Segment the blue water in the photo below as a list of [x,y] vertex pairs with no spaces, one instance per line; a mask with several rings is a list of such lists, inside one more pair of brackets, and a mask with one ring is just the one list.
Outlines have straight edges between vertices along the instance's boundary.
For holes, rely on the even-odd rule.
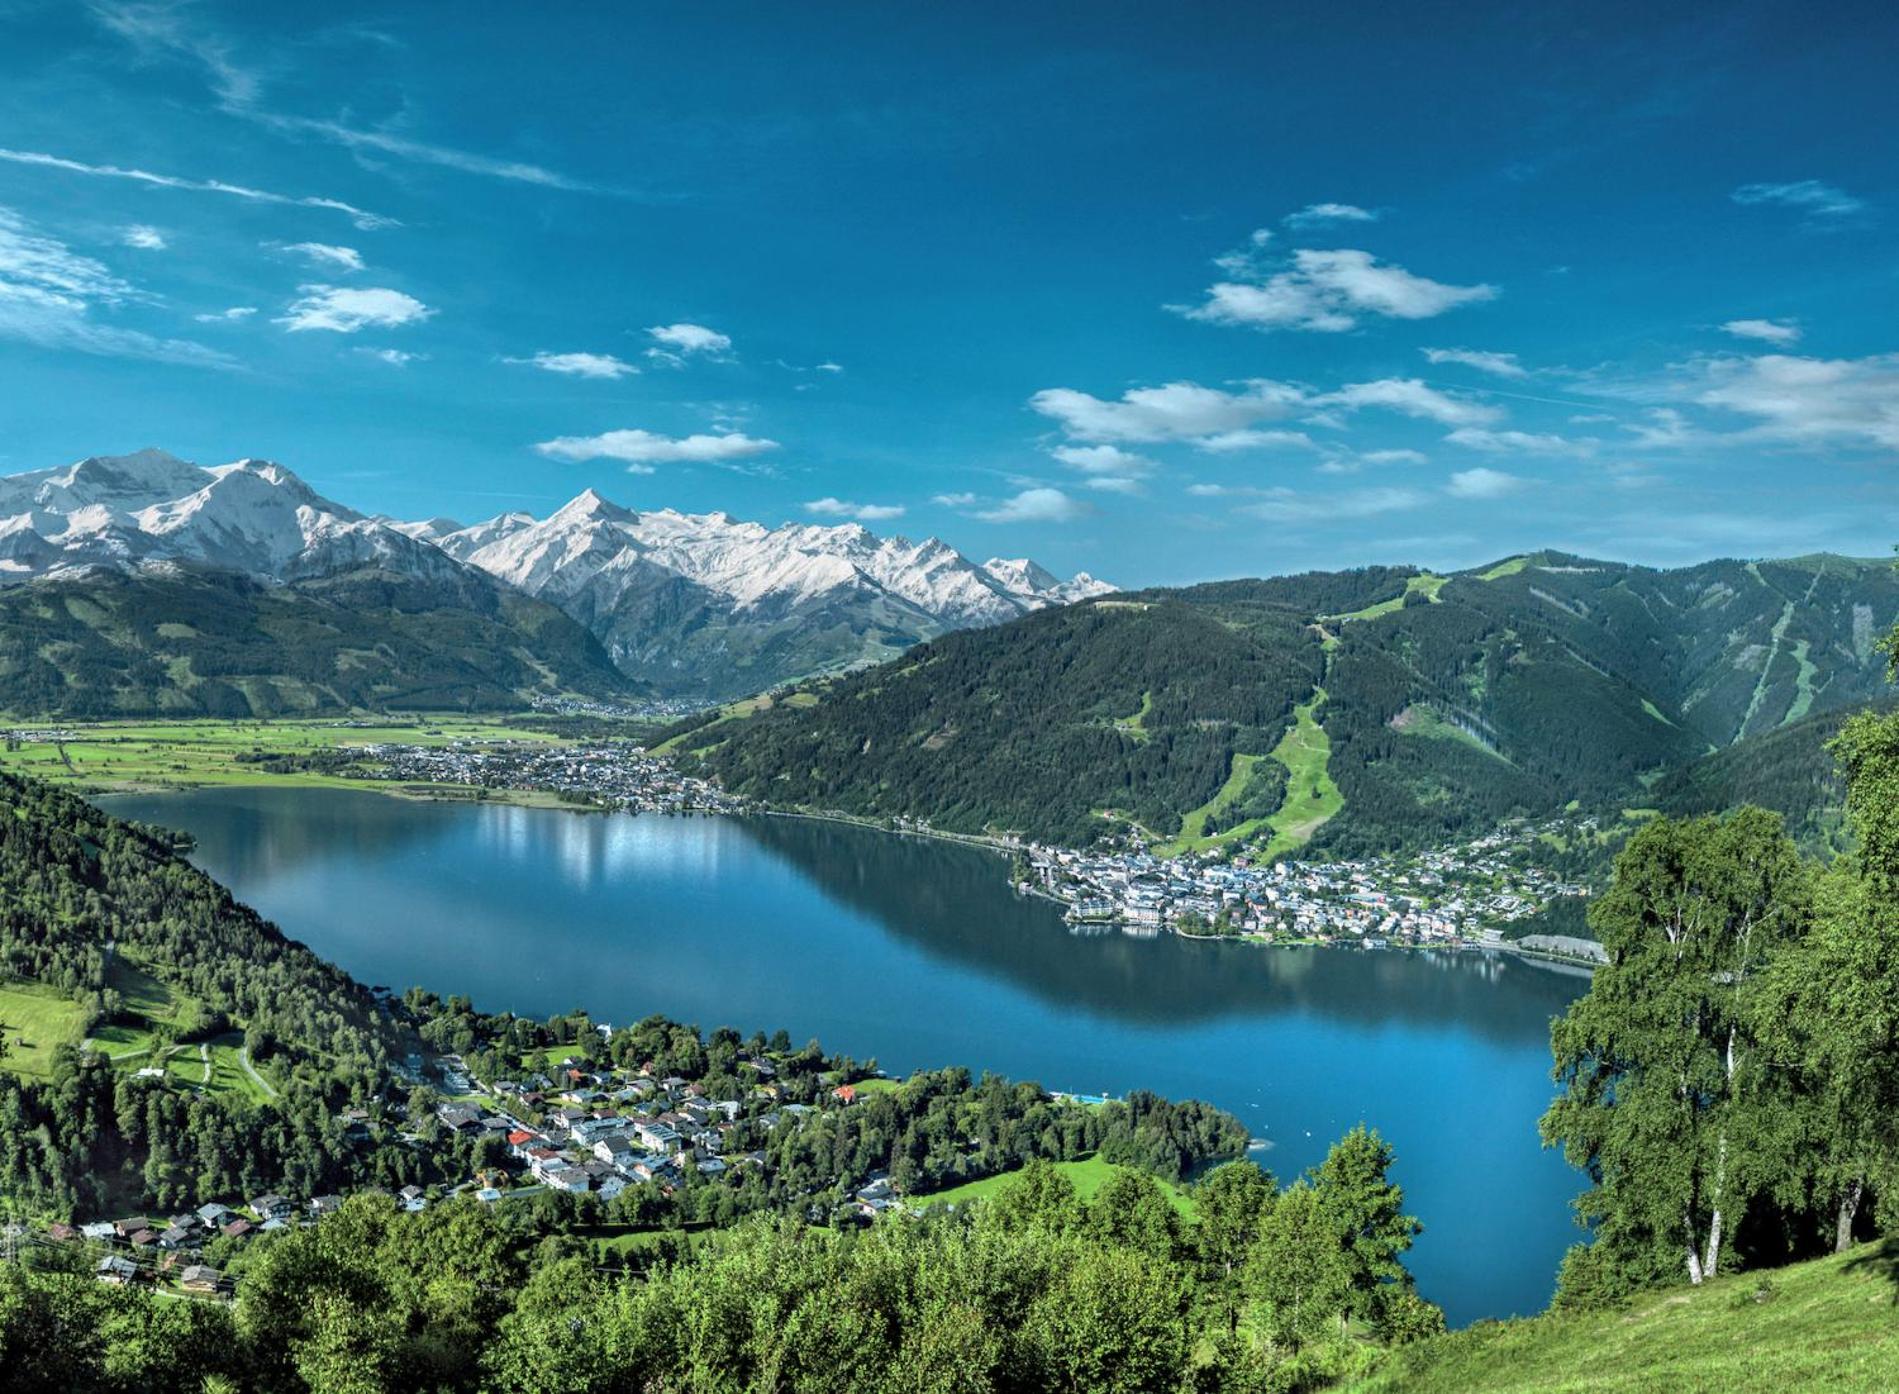
[[414,802],[354,791],[240,789],[102,799],[115,812],[193,832],[196,862],[309,946],[369,983],[468,994],[482,1007],[540,1015],[581,1007],[614,1023],[657,1012],[701,1025],[787,1031],[894,1070],[959,1063],[1077,1092],[1121,1094],[1134,1087],[1207,1099],[1234,1112],[1270,1147],[1256,1156],[1285,1180],[1320,1159],[1331,1138],[1364,1119],[1394,1143],[1409,1208],[1426,1226],[1411,1259],[1422,1288],[1456,1323],[1541,1309],[1563,1249],[1578,1236],[1568,1214],[1579,1176],[1537,1144],[1535,1121],[1550,1097],[1548,1021],[1587,986],[1586,977],[1504,956],[1293,949],[1069,932],[1054,905],[1013,893],[1000,858],[978,849],[804,820],[640,817]]

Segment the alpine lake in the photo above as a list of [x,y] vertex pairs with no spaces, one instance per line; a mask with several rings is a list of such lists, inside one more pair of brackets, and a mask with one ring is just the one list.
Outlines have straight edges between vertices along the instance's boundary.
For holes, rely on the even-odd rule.
[[186,831],[197,839],[192,859],[289,933],[368,983],[468,995],[482,1008],[542,1016],[583,1006],[599,1021],[626,1023],[655,1012],[702,1026],[788,1032],[901,1073],[956,1063],[1076,1093],[1118,1095],[1135,1088],[1207,1100],[1236,1113],[1257,1139],[1252,1155],[1285,1182],[1321,1159],[1330,1141],[1362,1119],[1392,1141],[1408,1208],[1425,1226],[1409,1261],[1424,1294],[1443,1305],[1452,1324],[1541,1310],[1565,1248],[1580,1237],[1569,1208],[1583,1178],[1537,1140],[1536,1121],[1550,1099],[1548,1022],[1589,985],[1584,972],[1499,953],[1268,947],[1069,927],[1056,904],[1014,892],[1001,857],[976,847],[792,817],[664,817],[419,801],[330,789],[221,788],[100,799],[113,813]]

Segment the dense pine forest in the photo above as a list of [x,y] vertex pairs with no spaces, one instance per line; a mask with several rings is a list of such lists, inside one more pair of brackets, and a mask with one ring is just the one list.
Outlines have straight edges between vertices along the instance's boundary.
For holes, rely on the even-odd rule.
[[1176,835],[1190,811],[1215,816],[1214,830],[1283,809],[1288,766],[1271,756],[1304,703],[1326,739],[1325,767],[1344,804],[1311,838],[1314,849],[1354,855],[1445,841],[1510,816],[1662,806],[1672,812],[1709,811],[1747,796],[1788,815],[1810,846],[1837,824],[1838,791],[1823,744],[1843,712],[1887,697],[1877,639],[1899,616],[1899,582],[1888,565],[1829,556],[1760,563],[1716,562],[1668,572],[1545,553],[1447,577],[1390,567],[1133,593],[923,644],[899,660],[809,688],[818,701],[777,702],[749,717],[710,717],[674,730],[671,748],[694,753],[736,793],[875,818],[905,816],[956,832],[1006,831],[1076,845],[1138,827],[1162,840]]

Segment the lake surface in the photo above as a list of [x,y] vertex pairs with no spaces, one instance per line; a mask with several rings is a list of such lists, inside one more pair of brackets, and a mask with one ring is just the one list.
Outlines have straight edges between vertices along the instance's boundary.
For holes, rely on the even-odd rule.
[[1121,1094],[1136,1086],[1229,1108],[1271,1147],[1255,1155],[1285,1180],[1321,1158],[1330,1140],[1362,1119],[1393,1141],[1409,1208],[1426,1226],[1411,1259],[1422,1288],[1456,1323],[1541,1309],[1563,1249],[1578,1236],[1567,1209],[1581,1178],[1537,1142],[1535,1122],[1550,1097],[1547,1022],[1588,986],[1583,975],[1500,955],[1293,949],[1069,931],[1055,905],[1012,892],[1001,859],[980,849],[806,820],[641,817],[422,802],[346,790],[227,789],[100,800],[115,813],[190,831],[199,841],[193,860],[296,937],[368,983],[468,994],[483,1008],[540,1016],[577,1007],[619,1024],[655,1011],[702,1026],[788,1031],[895,1071],[959,1063],[1077,1092]]

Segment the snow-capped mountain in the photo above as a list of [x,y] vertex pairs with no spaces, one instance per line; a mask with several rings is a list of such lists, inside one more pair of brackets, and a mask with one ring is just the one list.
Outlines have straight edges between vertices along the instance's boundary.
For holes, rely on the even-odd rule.
[[374,564],[419,577],[447,577],[457,570],[426,544],[315,493],[291,471],[268,461],[249,459],[203,468],[154,449],[124,456],[89,458],[64,467],[0,478],[0,579],[22,580],[75,573],[95,566],[121,569],[180,562],[285,582]]
[[467,528],[445,530],[438,521],[404,530],[433,541],[446,552],[559,607],[591,629],[625,672],[670,688],[718,696],[750,691],[823,669],[882,658],[948,629],[1000,623],[1035,609],[1109,592],[1114,588],[1083,574],[1063,583],[1031,561],[993,560],[979,567],[939,539],[880,538],[860,525],[767,527],[719,513],[634,512],[587,490],[544,520],[516,511]]
[[991,624],[1113,589],[1083,573],[1064,583],[1028,560],[993,560],[978,566],[938,539],[880,538],[859,525],[768,527],[718,513],[634,512],[588,490],[545,519],[514,511],[467,528],[448,518],[409,522],[365,515],[319,495],[287,468],[257,458],[204,468],[155,449],[124,456],[89,458],[67,466],[0,478],[0,582],[75,576],[100,567],[122,572],[178,566],[236,572],[271,583],[296,583],[372,568],[416,581],[447,583],[465,604],[500,585],[550,603],[593,633],[623,672],[671,693],[718,697],[741,695],[813,673],[885,657],[948,629]]

